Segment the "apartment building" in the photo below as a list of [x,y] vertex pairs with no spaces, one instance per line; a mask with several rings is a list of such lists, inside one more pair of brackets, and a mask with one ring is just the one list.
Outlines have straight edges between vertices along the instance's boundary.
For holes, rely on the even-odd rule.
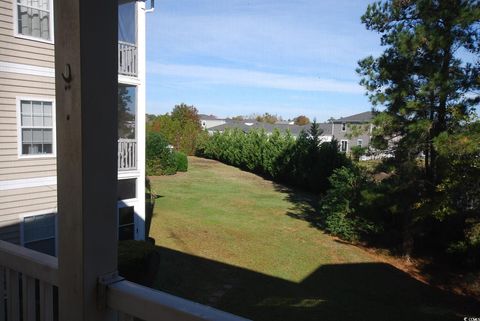
[[[0,239],[53,255],[56,255],[56,219],[57,211],[55,110],[62,107],[55,103],[54,37],[53,0],[0,0]],[[146,10],[144,1],[119,0],[118,17],[118,183],[118,226],[120,239],[143,239],[145,235],[145,143],[145,20]]]

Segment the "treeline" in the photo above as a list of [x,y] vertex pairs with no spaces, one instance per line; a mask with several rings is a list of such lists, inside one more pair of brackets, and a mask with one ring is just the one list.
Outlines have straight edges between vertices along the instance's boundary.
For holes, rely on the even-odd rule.
[[[275,114],[271,114],[267,112],[266,112],[262,114],[253,113],[255,114],[248,115],[246,116],[238,115],[231,118],[232,120],[237,121],[251,120],[253,119],[257,121],[258,122],[262,122],[272,124],[274,124],[278,122],[284,121],[284,119],[280,116]],[[291,121],[296,125],[303,126],[311,123],[310,119],[306,116],[304,115],[300,115],[296,117],[294,117]]]
[[264,130],[253,130],[246,133],[237,129],[227,130],[222,133],[217,132],[203,141],[198,147],[196,155],[217,160],[266,177],[281,182],[313,192],[319,193],[325,191],[329,185],[328,179],[334,169],[347,166],[350,162],[344,154],[339,152],[337,141],[320,144],[319,137],[321,133],[317,124],[313,122],[309,132],[302,132],[297,139],[288,133],[282,133],[276,130],[269,136]]
[[318,216],[318,224],[328,232],[349,241],[361,241],[388,248],[407,257],[420,256],[444,259],[457,266],[480,267],[480,122],[475,121],[458,128],[452,133],[445,132],[434,139],[433,144],[438,156],[442,174],[441,180],[435,185],[430,182],[421,163],[421,157],[406,162],[401,154],[393,158],[384,160],[373,168],[368,168],[359,163],[336,169],[330,179],[330,187],[321,199]]

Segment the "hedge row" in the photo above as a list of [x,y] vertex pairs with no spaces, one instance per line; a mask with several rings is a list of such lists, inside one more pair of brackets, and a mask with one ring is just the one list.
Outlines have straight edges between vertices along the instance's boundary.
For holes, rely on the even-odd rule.
[[339,152],[337,142],[333,141],[320,144],[318,135],[312,135],[312,130],[308,133],[303,131],[296,140],[290,133],[282,133],[277,130],[270,135],[262,130],[253,130],[247,133],[237,129],[233,129],[220,133],[215,133],[198,146],[197,155],[206,158],[215,159],[227,164],[235,166],[290,185],[314,192],[324,192],[329,186],[328,178],[336,168],[347,165],[349,161],[344,154]]

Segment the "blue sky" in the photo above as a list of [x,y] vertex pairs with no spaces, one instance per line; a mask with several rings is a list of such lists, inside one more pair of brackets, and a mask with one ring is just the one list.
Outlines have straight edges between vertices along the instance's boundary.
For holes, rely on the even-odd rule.
[[364,94],[364,89],[358,85],[359,79],[355,72],[358,60],[371,54],[377,55],[381,52],[378,35],[365,29],[359,20],[370,1],[360,0],[163,0],[156,2],[155,13],[147,15],[147,112],[157,114],[169,113],[175,104],[184,103],[196,106],[201,113],[212,114],[223,117],[267,112],[280,115],[286,119],[303,114],[321,121],[369,110],[370,104]]

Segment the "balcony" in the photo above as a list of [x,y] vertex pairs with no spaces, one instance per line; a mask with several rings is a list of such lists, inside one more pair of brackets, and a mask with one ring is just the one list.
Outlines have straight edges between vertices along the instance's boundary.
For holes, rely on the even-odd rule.
[[138,53],[136,45],[128,42],[120,41],[118,43],[118,74],[133,77],[138,77]]
[[[51,321],[58,320],[58,286],[59,282],[58,269],[58,260],[54,257],[12,244],[0,240],[0,313],[0,320],[13,321],[33,321],[40,320]],[[177,297],[127,281],[118,276],[99,281],[97,289],[97,308],[114,310],[117,316],[117,320],[133,321],[139,319],[146,321],[164,320],[177,321],[247,321],[246,319]]]
[[137,143],[135,139],[130,139],[122,138],[118,140],[118,171],[126,171],[133,170],[137,169]]

